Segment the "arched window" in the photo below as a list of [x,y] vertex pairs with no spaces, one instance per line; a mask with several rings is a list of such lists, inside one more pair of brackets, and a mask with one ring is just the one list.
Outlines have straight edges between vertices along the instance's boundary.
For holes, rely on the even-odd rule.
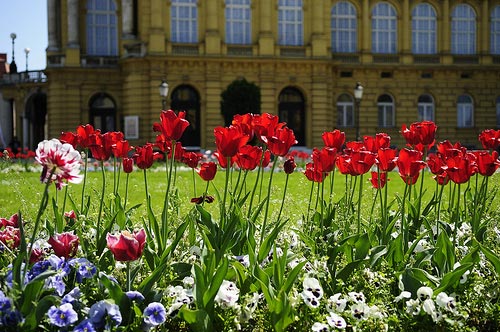
[[500,55],[500,5],[496,5],[492,11],[491,15],[490,38],[490,50],[491,54]]
[[305,138],[305,102],[302,93],[297,89],[293,87],[287,87],[282,90],[279,96],[279,104],[278,108],[279,120],[281,122],[286,122],[288,127],[292,129],[298,142],[297,145],[302,146],[306,145]]
[[180,111],[185,111],[185,118],[188,120],[190,124],[181,137],[180,141],[184,147],[199,147],[201,144],[201,138],[200,129],[201,125],[200,112],[200,98],[198,92],[192,87],[188,85],[182,85],[173,90],[171,97],[171,109],[177,112]]
[[393,99],[389,94],[384,94],[379,97],[377,101],[378,115],[378,126],[382,128],[385,127],[393,127],[395,122],[395,108]]
[[89,104],[90,112],[90,122],[94,127],[96,129],[100,129],[102,133],[116,130],[116,108],[115,103],[109,95],[102,93],[92,96]]
[[87,55],[103,56],[118,56],[118,33],[117,29],[118,25],[118,21],[116,11],[117,9],[115,1],[111,0],[87,0],[86,29],[86,39]]
[[299,46],[303,45],[303,11],[302,7],[303,3],[302,0],[279,0],[278,11],[278,33],[279,37],[278,41],[279,45],[295,46]]
[[412,52],[416,54],[435,54],[437,49],[436,44],[436,36],[437,26],[436,13],[433,7],[429,4],[425,3],[421,3],[414,7],[412,11]]
[[225,15],[226,24],[225,39],[227,44],[251,44],[251,15],[250,0],[226,0]]
[[496,100],[496,127],[499,128],[500,128],[500,95]]
[[397,27],[397,18],[396,11],[392,5],[386,2],[379,2],[374,7],[372,13],[372,53],[396,53]]
[[352,96],[347,94],[343,94],[338,97],[337,102],[337,127],[354,127],[354,102]]
[[418,121],[434,121],[434,111],[435,109],[433,97],[429,95],[421,95],[418,99]]
[[197,0],[171,0],[171,41],[174,43],[198,43],[198,29]]
[[460,95],[457,100],[457,127],[462,128],[470,128],[474,126],[474,107],[472,98],[468,95]]
[[332,8],[331,13],[331,46],[332,52],[339,53],[354,53],[357,49],[357,16],[355,7],[349,2],[345,1],[337,2]]
[[466,4],[460,4],[455,6],[452,12],[451,19],[451,50],[452,54],[476,54],[476,15],[472,7]]

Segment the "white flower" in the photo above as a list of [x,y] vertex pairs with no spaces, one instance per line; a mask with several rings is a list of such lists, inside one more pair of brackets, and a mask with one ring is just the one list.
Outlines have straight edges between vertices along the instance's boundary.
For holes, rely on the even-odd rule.
[[357,292],[349,292],[348,294],[351,300],[356,303],[365,303],[365,297],[363,293]]
[[339,312],[339,313],[344,311],[347,305],[347,300],[342,298],[340,293],[336,293],[328,299],[326,309],[330,312]]
[[338,329],[345,329],[347,325],[346,322],[343,317],[340,316],[332,312],[330,312],[330,315],[326,317],[326,319],[329,325]]
[[364,303],[355,303],[355,304],[351,306],[351,313],[354,318],[358,320],[366,320],[368,317],[370,308]]
[[413,315],[417,315],[419,314],[421,310],[420,301],[419,301],[415,299],[411,299],[407,301],[406,302],[407,309],[406,312]]
[[309,308],[314,309],[318,308],[320,304],[319,298],[318,298],[314,296],[310,293],[306,292],[302,292],[301,295],[304,301],[304,302]]
[[417,291],[417,298],[421,301],[423,302],[424,301],[431,298],[433,294],[433,292],[432,288],[425,286],[421,286]]
[[248,268],[250,265],[249,255],[242,255],[240,256],[234,256],[234,259],[238,261],[240,263],[245,267]]
[[437,302],[438,306],[456,314],[458,312],[456,302],[454,297],[448,296],[446,293],[442,292],[437,295],[436,300],[436,304]]
[[[467,270],[461,275],[460,280],[460,284],[464,284],[467,280],[470,273],[470,270]],[[462,265],[458,262],[456,262],[453,267],[453,269],[456,269]]]
[[369,307],[369,316],[372,318],[377,319],[381,319],[385,318],[386,315],[382,312],[378,306],[374,305]]
[[315,297],[316,299],[320,299],[323,295],[323,290],[318,280],[315,278],[306,277],[303,282],[303,294],[308,297]]
[[224,307],[236,307],[239,296],[239,290],[233,282],[224,279],[221,285],[215,298],[215,302]]
[[411,293],[407,291],[403,291],[395,298],[395,302],[399,302],[400,301],[404,298],[404,299],[408,299],[411,298]]
[[328,325],[322,323],[316,322],[315,322],[312,327],[312,331],[317,332],[328,332],[329,330],[329,329]]
[[64,180],[71,183],[79,183],[83,180],[83,176],[79,174],[80,172],[81,155],[78,151],[74,149],[72,145],[65,143],[61,143],[57,138],[40,142],[37,147],[35,160],[44,167],[43,168],[40,180],[45,183],[54,181],[58,190],[60,190],[66,184],[62,181]]
[[436,311],[436,308],[433,300],[431,299],[427,299],[423,301],[422,307],[424,311],[425,312],[430,315],[432,316]]
[[188,288],[192,288],[194,286],[195,282],[194,278],[190,276],[188,276],[183,279],[183,285]]

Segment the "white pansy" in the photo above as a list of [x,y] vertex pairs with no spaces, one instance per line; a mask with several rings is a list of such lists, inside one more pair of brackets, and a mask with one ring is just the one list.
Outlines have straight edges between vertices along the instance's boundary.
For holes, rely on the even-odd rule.
[[437,303],[439,307],[443,308],[455,314],[458,312],[457,309],[457,305],[454,297],[448,296],[446,293],[442,292],[437,295],[436,299],[436,303]]
[[186,276],[188,277],[183,278],[183,285],[188,288],[192,288],[194,286],[195,282],[194,278],[190,276]]
[[357,320],[365,320],[368,318],[369,314],[369,306],[368,306],[364,303],[355,303],[350,307],[351,311],[351,315]]
[[318,308],[320,304],[319,298],[318,298],[314,296],[310,293],[306,292],[302,292],[301,295],[305,304],[309,307],[309,308],[314,309]]
[[329,325],[338,329],[345,329],[347,325],[346,322],[343,317],[340,316],[335,313],[331,312],[330,311],[330,315],[326,317],[326,319]]
[[407,306],[406,312],[413,315],[417,315],[420,313],[421,309],[421,305],[419,300],[413,299],[409,299],[411,300],[406,301],[406,308]]
[[249,255],[241,255],[239,256],[234,256],[233,258],[243,265],[244,267],[248,268],[250,266],[250,262]]
[[423,311],[432,316],[436,311],[436,309],[434,301],[431,299],[427,299],[423,301],[422,305]]
[[356,303],[365,303],[365,297],[363,293],[357,292],[349,292],[348,294],[351,300]]
[[425,286],[421,286],[417,291],[417,298],[421,301],[423,302],[424,301],[431,298],[433,294],[433,292],[432,288]]
[[328,299],[326,309],[330,312],[339,312],[339,313],[344,311],[347,305],[347,300],[343,298],[341,298],[341,293],[336,293]]
[[[467,280],[470,273],[470,270],[467,270],[461,275],[460,280],[460,284],[464,284]],[[456,262],[453,267],[453,269],[456,269],[462,265],[458,262]]]
[[323,294],[323,290],[319,282],[316,278],[306,277],[303,282],[303,294],[307,297],[314,297],[318,299],[322,298]]
[[237,288],[235,283],[224,279],[221,285],[215,298],[215,302],[222,306],[222,307],[226,307],[230,308],[232,307],[236,307],[239,296],[239,289]]
[[330,331],[329,326],[323,323],[316,322],[311,326],[312,331],[317,332],[326,332]]

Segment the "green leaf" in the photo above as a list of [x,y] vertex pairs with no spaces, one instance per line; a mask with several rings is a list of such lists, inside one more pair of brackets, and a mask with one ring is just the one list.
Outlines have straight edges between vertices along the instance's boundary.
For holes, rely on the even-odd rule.
[[497,274],[500,274],[500,260],[498,256],[492,251],[486,247],[480,244],[479,245],[479,246],[481,250],[486,257],[494,267]]
[[468,263],[461,265],[452,271],[451,271],[444,275],[438,288],[433,291],[437,294],[441,292],[445,291],[450,287],[454,286],[460,279],[464,273],[468,270],[472,268],[473,264],[471,263]]
[[210,317],[206,311],[202,309],[198,309],[194,310],[190,309],[186,306],[183,306],[179,312],[179,316],[188,323],[195,332],[208,332],[213,331],[213,326]]

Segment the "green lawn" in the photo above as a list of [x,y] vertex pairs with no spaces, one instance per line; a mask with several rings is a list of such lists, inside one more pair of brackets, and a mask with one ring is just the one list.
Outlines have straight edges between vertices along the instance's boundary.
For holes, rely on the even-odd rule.
[[[39,181],[40,174],[36,172],[8,172],[0,174],[0,182],[3,188],[3,192],[0,196],[0,217],[7,217],[14,213],[21,211],[28,219],[35,217],[44,187]],[[298,220],[307,210],[311,189],[311,184],[301,172],[295,172],[289,176],[288,189],[282,213],[294,220]],[[197,174],[193,175],[190,170],[178,170],[175,186],[178,190],[181,216],[193,206],[189,199],[196,196],[200,196],[205,189],[206,184]],[[163,208],[164,197],[167,185],[166,171],[159,168],[147,170],[147,181],[155,213],[160,214]],[[143,204],[132,215],[140,220],[145,214],[145,189],[143,172],[139,170],[131,173],[129,178],[128,207],[138,204]],[[102,172],[88,172],[86,193],[92,196],[92,210],[97,211],[102,188]],[[276,172],[273,177],[271,196],[271,211],[277,212],[281,205],[286,177],[284,172]],[[369,181],[370,174],[364,174],[363,179],[363,211],[371,211],[375,192]],[[345,186],[346,176],[336,172],[334,179],[334,190],[333,201],[337,202],[350,190]],[[389,197],[403,196],[405,185],[396,172],[391,172],[389,185]],[[225,170],[219,170],[213,182],[209,188],[209,194],[216,196],[216,188],[223,195],[225,176]],[[424,174],[424,202],[430,201],[435,189],[435,183],[430,174],[427,170]],[[80,207],[82,184],[71,184],[68,188],[69,195]],[[113,172],[106,171],[106,198],[110,200],[113,190]],[[262,189],[258,185],[256,198],[266,196],[270,173],[265,171]],[[247,192],[251,191],[255,182],[257,172],[250,172],[245,182]],[[57,199],[60,207],[64,198],[64,190],[57,192],[53,186],[50,195]],[[120,179],[120,194],[124,199],[126,178],[123,172]],[[500,176],[497,172],[490,180],[490,189],[500,184]],[[329,200],[330,177],[326,177],[324,189],[325,200]],[[219,207],[214,203],[206,208],[212,213],[216,215]],[[234,185],[237,181],[238,172],[234,171],[232,179]],[[316,198],[317,184],[314,184],[313,205]],[[420,189],[420,179],[413,188]],[[72,205],[68,202],[65,210],[70,210]],[[497,210],[500,206],[497,202],[493,208]],[[354,201],[357,201],[357,190],[354,194]],[[461,189],[465,190],[467,186],[462,184]],[[476,185],[472,179],[471,186]],[[444,194],[445,200],[447,193],[446,189]],[[197,184],[195,189],[193,183]]]

